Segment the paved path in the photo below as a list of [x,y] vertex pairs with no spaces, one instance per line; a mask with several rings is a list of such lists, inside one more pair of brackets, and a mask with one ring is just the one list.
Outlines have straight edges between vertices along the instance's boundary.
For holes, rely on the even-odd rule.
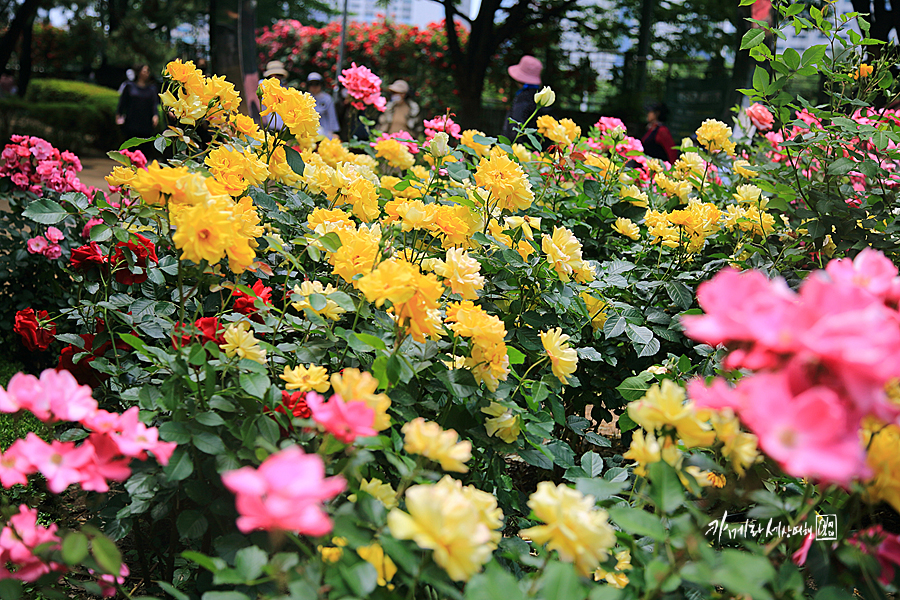
[[104,191],[108,191],[108,187],[104,178],[112,171],[113,167],[120,164],[107,157],[81,158],[83,169],[78,175],[80,180],[87,186],[92,186]]

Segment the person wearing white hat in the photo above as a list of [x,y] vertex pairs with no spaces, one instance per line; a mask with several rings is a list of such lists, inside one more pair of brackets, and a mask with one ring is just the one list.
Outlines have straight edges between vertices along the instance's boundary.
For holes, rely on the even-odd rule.
[[406,131],[414,137],[420,133],[422,128],[419,105],[409,98],[410,85],[405,80],[395,80],[387,89],[392,92],[391,100],[387,103],[384,113],[380,115],[378,123],[378,130],[388,134]]
[[508,67],[508,73],[513,80],[523,86],[516,93],[502,129],[502,134],[511,140],[516,136],[516,131],[519,126],[512,124],[510,120],[520,124],[533,114],[537,106],[534,96],[538,92],[541,85],[541,74],[543,66],[540,60],[530,55],[524,55],[517,64]]
[[340,129],[334,104],[332,97],[324,90],[323,83],[323,78],[321,74],[312,71],[307,77],[306,84],[308,92],[315,98],[316,102],[315,108],[320,118],[320,122],[319,133],[327,138],[333,137]]
[[[288,75],[283,62],[279,61],[271,61],[266,64],[266,69],[263,73],[263,78],[274,78],[279,80],[282,84]],[[282,118],[273,112],[271,115],[260,117],[262,126],[272,131],[278,131],[282,129],[284,125]],[[260,109],[261,112],[265,110],[266,106],[261,106]]]

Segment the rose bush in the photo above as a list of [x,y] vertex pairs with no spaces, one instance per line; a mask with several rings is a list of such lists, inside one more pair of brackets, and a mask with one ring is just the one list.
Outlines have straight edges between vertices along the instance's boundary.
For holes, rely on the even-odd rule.
[[[0,412],[30,411],[49,428],[4,448],[0,468],[3,487],[30,483],[32,508],[7,506],[0,541],[4,595],[71,594],[73,585],[93,593],[229,600],[248,598],[543,598],[733,597],[774,598],[880,596],[896,591],[898,482],[897,469],[900,320],[893,177],[897,127],[890,112],[853,111],[889,76],[882,65],[863,71],[857,55],[834,56],[817,50],[771,57],[774,72],[785,78],[810,66],[862,88],[844,117],[845,89],[830,107],[803,106],[778,94],[781,79],[755,77],[758,105],[729,124],[707,120],[673,165],[649,159],[616,119],[602,118],[590,132],[547,116],[521,124],[515,140],[495,138],[434,118],[428,142],[383,137],[354,149],[315,136],[317,116],[306,95],[264,80],[261,100],[286,123],[282,131],[265,131],[235,112],[238,98],[224,80],[204,77],[189,62],[168,64],[163,100],[181,120],[156,141],[176,156],[166,164],[146,163],[126,149],[117,153],[108,196],[29,189],[16,192],[28,227],[64,249],[49,265],[65,296],[33,299],[20,316],[21,343],[45,347],[58,369],[15,377],[0,395]],[[782,7],[785,24],[834,31],[815,8]],[[202,147],[195,128],[210,129],[214,142]],[[25,254],[30,236],[13,235]]]

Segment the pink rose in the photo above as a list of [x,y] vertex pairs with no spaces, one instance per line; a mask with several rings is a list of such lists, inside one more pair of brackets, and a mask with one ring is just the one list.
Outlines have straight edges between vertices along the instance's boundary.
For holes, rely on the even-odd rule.
[[44,252],[48,245],[47,239],[42,236],[36,236],[36,237],[29,239],[27,243],[27,249],[29,253],[34,254],[40,254]]
[[53,260],[60,258],[62,254],[62,247],[54,243],[47,246],[41,253],[47,258]]
[[766,107],[759,103],[755,103],[746,109],[746,114],[750,119],[752,124],[760,131],[767,131],[771,129],[774,121],[773,115],[771,113]]
[[65,236],[59,229],[53,226],[49,226],[47,230],[46,237],[49,241],[53,243],[57,243],[63,240]]

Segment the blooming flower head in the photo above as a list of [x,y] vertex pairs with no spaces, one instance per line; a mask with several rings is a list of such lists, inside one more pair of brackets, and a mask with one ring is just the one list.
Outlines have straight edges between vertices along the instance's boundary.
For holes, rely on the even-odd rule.
[[377,157],[385,159],[391,167],[393,167],[404,170],[409,169],[415,162],[415,158],[405,145],[393,138],[383,138],[374,144]]
[[470,129],[464,131],[461,136],[460,144],[474,150],[479,158],[482,158],[487,155],[490,149],[489,145],[478,143],[474,141],[474,137],[477,135],[485,138],[485,134],[478,130]]
[[554,91],[548,86],[544,86],[541,90],[534,95],[535,104],[540,107],[550,107],[555,101],[556,97]]
[[485,420],[485,426],[488,436],[497,436],[505,442],[509,444],[514,443],[520,432],[520,422],[519,417],[513,414],[511,410],[496,402],[491,402],[489,406],[481,409],[481,412],[492,416]]
[[365,546],[357,547],[356,552],[361,558],[375,567],[377,575],[377,584],[382,587],[386,587],[391,591],[394,586],[389,583],[397,572],[397,567],[391,558],[386,554],[381,546],[377,543],[373,543]]
[[484,277],[479,274],[481,266],[479,262],[470,256],[464,249],[457,248],[447,250],[445,261],[437,260],[434,264],[434,272],[444,278],[444,284],[449,287],[453,293],[460,294],[463,299],[477,299],[478,295],[477,291],[484,287]]
[[388,526],[392,536],[398,539],[412,539],[419,547],[433,550],[433,559],[455,581],[467,581],[489,561],[500,537],[497,531],[502,525],[503,514],[493,496],[446,476],[436,484],[411,486],[406,493],[406,513],[396,508],[387,515]]
[[754,170],[747,168],[751,166],[749,161],[741,159],[733,161],[733,167],[735,172],[742,177],[747,179],[754,178],[760,174]]
[[498,208],[513,211],[524,210],[531,206],[534,198],[530,183],[520,165],[510,159],[508,154],[500,147],[496,146],[490,150],[489,155],[481,159],[475,173],[475,180],[477,185],[486,189],[491,195],[489,202],[497,204]]
[[464,463],[471,458],[471,442],[467,441],[460,442],[457,432],[453,430],[443,430],[438,423],[427,421],[420,416],[404,425],[401,430],[404,434],[404,450],[412,454],[418,454],[439,463],[444,470],[464,473],[468,471],[468,467]]
[[335,394],[327,402],[319,395],[311,391],[307,396],[306,401],[314,420],[338,440],[349,445],[358,437],[375,436],[377,433],[373,427],[375,411],[362,401],[345,402],[341,397]]
[[291,88],[283,87],[278,79],[270,78],[260,82],[260,87],[264,109],[260,114],[263,119],[267,119],[271,115],[276,114],[281,118],[285,126],[301,143],[313,140],[318,135],[319,116],[315,109],[316,100],[310,94]]
[[539,334],[544,348],[551,361],[553,374],[556,375],[563,384],[567,384],[567,379],[577,368],[577,352],[568,345],[569,336],[562,333],[561,328],[554,328]]
[[425,128],[426,140],[431,140],[437,133],[444,132],[457,139],[461,139],[461,127],[453,121],[449,115],[439,115],[430,120],[425,120],[423,124]]
[[537,518],[546,524],[522,530],[520,536],[529,538],[537,544],[547,544],[548,549],[558,551],[561,560],[573,563],[580,575],[589,576],[606,557],[616,541],[614,530],[607,521],[607,512],[595,508],[595,498],[585,495],[563,484],[557,486],[547,480],[538,484],[537,491],[531,495],[528,504]]
[[283,374],[278,377],[286,382],[286,389],[291,390],[298,390],[302,392],[306,392],[314,390],[320,393],[326,392],[330,386],[327,370],[325,367],[310,365],[305,368],[302,364],[292,368],[285,365]]
[[732,133],[732,129],[720,121],[713,119],[707,119],[702,123],[701,127],[697,129],[696,133],[699,143],[705,147],[708,151],[713,152],[722,150],[731,155],[734,154],[734,143],[730,139]]
[[362,65],[357,66],[353,61],[350,68],[344,69],[338,79],[353,99],[352,105],[359,110],[364,110],[367,105],[371,105],[381,112],[385,112],[386,100],[381,94],[381,78],[377,76],[368,68]]
[[538,117],[536,124],[538,129],[538,132],[558,144],[564,146],[572,145],[581,135],[581,128],[570,119],[566,118],[559,121],[548,115],[543,115]]
[[239,515],[237,522],[238,529],[245,533],[255,530],[280,530],[315,536],[325,535],[331,531],[332,525],[321,504],[345,490],[346,481],[340,476],[326,478],[324,464],[318,454],[307,455],[296,445],[269,456],[257,469],[249,466],[222,474],[223,484],[236,495],[236,505]]
[[[368,480],[364,478],[360,482],[359,490],[368,494],[379,501],[389,510],[397,506],[397,492],[388,484],[376,478]],[[347,498],[352,502],[357,502],[357,496],[354,494]]]
[[640,229],[629,218],[619,217],[613,225],[611,229],[633,240],[638,240],[640,237]]
[[570,230],[555,226],[552,236],[544,234],[542,238],[542,249],[546,255],[548,261],[562,281],[568,282],[573,272],[581,270],[583,266],[582,253],[582,245]]
[[214,150],[206,157],[205,162],[211,173],[215,176],[216,180],[222,183],[229,194],[233,196],[239,196],[251,185],[258,185],[268,177],[268,171],[266,163],[257,158],[252,152],[224,146],[220,146]]
[[242,322],[230,325],[226,330],[223,336],[224,342],[221,347],[225,352],[227,357],[232,357],[237,356],[242,359],[252,360],[261,364],[266,364],[266,350],[260,347],[252,331],[250,331],[250,324],[243,320]]
[[746,109],[746,113],[753,125],[760,131],[767,131],[771,129],[774,121],[774,118],[770,111],[763,105],[759,103],[755,103]]
[[856,70],[850,75],[855,81],[861,78],[865,78],[871,75],[874,71],[874,66],[862,63],[857,70]]
[[387,412],[391,405],[391,400],[386,394],[377,392],[379,382],[369,373],[360,371],[354,368],[346,368],[339,372],[331,375],[331,384],[335,393],[348,401],[362,401],[375,412],[375,418],[372,427],[377,431],[381,431],[390,427],[390,416]]
[[686,402],[684,388],[667,378],[660,384],[653,384],[641,399],[628,404],[628,414],[637,423],[648,430],[654,431],[667,427],[675,428],[679,437],[688,448],[699,446],[710,446],[715,438],[715,433],[707,422],[709,415],[708,411],[697,411],[691,402]]

